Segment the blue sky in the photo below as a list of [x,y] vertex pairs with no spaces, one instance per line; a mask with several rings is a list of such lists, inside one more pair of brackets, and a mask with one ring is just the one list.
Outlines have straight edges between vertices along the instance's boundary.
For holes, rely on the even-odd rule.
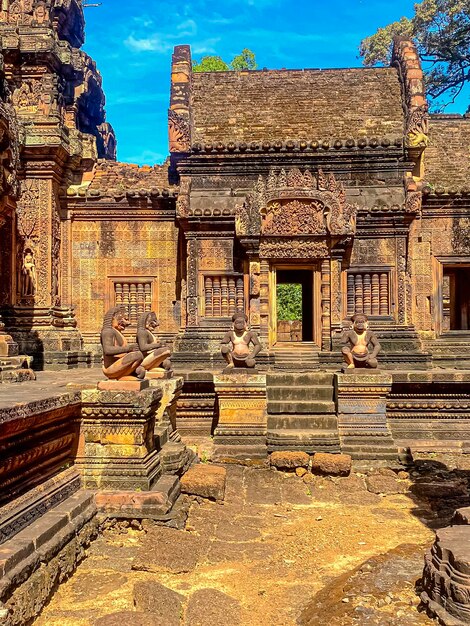
[[[217,3],[205,0],[175,2],[166,0],[103,0],[99,8],[85,8],[87,26],[85,49],[96,61],[102,74],[107,103],[107,119],[114,126],[118,141],[118,160],[143,164],[160,163],[168,155],[166,118],[169,98],[170,65],[173,46],[180,44],[191,44],[193,59],[199,60],[203,55],[218,54],[228,62],[246,46],[255,53],[259,68],[318,68],[359,66],[358,47],[361,39],[373,33],[378,28],[398,19],[403,15],[412,16],[414,0],[337,0],[330,2],[313,1],[294,4],[288,0],[222,0]],[[446,110],[463,112],[466,102]]]

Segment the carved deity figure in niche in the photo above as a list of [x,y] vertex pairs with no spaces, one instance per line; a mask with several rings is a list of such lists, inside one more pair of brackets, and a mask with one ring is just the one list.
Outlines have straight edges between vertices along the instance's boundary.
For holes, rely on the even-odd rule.
[[40,25],[46,22],[48,18],[48,11],[44,1],[39,1],[36,5],[33,14],[33,23]]
[[226,369],[230,370],[234,368],[255,368],[255,358],[262,348],[261,344],[256,333],[248,328],[248,318],[244,313],[240,312],[233,315],[232,320],[232,328],[224,336],[221,343],[221,352],[228,365]]
[[21,295],[25,297],[31,297],[35,295],[37,286],[37,277],[34,256],[31,249],[27,248],[24,253],[22,265],[21,284]]
[[376,358],[381,348],[380,344],[376,335],[368,329],[368,317],[364,314],[360,313],[352,316],[353,327],[344,333],[342,353],[348,369],[359,368],[377,368],[378,363]]
[[147,377],[152,378],[162,378],[168,375],[171,371],[171,362],[169,358],[171,355],[171,351],[168,347],[163,345],[154,334],[159,326],[158,320],[154,312],[145,312],[140,318],[137,327],[137,340],[138,346],[144,357],[141,365],[148,373]]
[[146,371],[141,365],[144,357],[137,344],[128,344],[126,339],[122,333],[130,323],[126,317],[125,311],[120,307],[113,307],[106,314],[104,318],[101,334],[101,343],[103,351],[103,357],[104,361],[103,372],[109,379],[116,380],[135,380],[135,378],[144,379]]

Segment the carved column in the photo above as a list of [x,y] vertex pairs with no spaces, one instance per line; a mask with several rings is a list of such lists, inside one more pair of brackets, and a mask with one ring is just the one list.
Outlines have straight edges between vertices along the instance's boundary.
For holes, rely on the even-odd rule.
[[342,270],[342,257],[332,257],[331,262],[331,323],[332,327],[340,328],[343,316],[342,313],[342,282],[341,278]]
[[[187,244],[187,282],[186,286],[187,294],[187,327],[196,327],[198,323],[198,287],[197,283],[198,271],[197,248],[197,240],[193,237],[188,237]],[[214,293],[215,291],[215,284],[214,286]]]
[[321,336],[321,347],[323,351],[329,351],[331,348],[331,278],[330,259],[326,259],[321,262],[321,325],[322,329]]
[[264,345],[268,345],[269,341],[269,262],[266,260],[260,260],[260,296],[259,300],[260,304],[260,336]]
[[397,255],[397,275],[398,301],[397,303],[398,307],[397,316],[399,324],[406,324],[407,320],[407,286],[406,263],[406,238],[402,236],[397,239],[396,251]]

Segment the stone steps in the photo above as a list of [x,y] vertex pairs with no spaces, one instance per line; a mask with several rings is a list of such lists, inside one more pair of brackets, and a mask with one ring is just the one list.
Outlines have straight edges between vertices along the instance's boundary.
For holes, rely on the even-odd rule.
[[272,386],[284,387],[289,386],[326,386],[333,385],[334,379],[334,374],[330,372],[320,371],[314,371],[316,372],[302,373],[296,373],[284,372],[280,373],[276,372],[269,372],[267,375],[267,385],[268,389]]
[[337,431],[330,429],[325,430],[317,429],[277,429],[272,431],[268,429],[267,440],[268,451],[271,452],[278,450],[300,450],[311,453],[321,451],[334,453],[340,451],[340,443]]
[[336,430],[337,422],[336,414],[282,414],[268,415],[267,427],[271,430],[286,429],[313,430]]
[[267,398],[268,402],[285,401],[297,401],[301,402],[308,394],[309,398],[315,397],[315,401],[333,401],[333,396],[334,390],[332,386],[316,386],[310,389],[303,386],[293,385],[289,385],[279,386],[267,387]]
[[294,449],[308,452],[323,451],[338,452],[340,448],[337,425],[336,408],[334,400],[334,376],[331,372],[317,371],[305,373],[276,372],[267,374],[267,402],[268,422],[267,442],[269,451]]

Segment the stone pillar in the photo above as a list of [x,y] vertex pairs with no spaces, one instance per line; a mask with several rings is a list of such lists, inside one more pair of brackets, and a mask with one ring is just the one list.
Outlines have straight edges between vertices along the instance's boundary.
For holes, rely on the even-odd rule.
[[429,616],[438,618],[439,623],[449,626],[463,626],[470,623],[470,528],[464,524],[436,530],[436,540],[426,555],[422,582],[423,588],[421,599],[427,610]]
[[342,374],[335,374],[335,382],[337,389],[338,415],[338,427],[341,445],[341,451],[351,455],[353,459],[370,460],[381,460],[396,461],[398,452],[393,439],[386,417],[386,402],[392,386],[392,375],[386,372],[354,369]]
[[161,388],[148,388],[140,391],[86,389],[82,391],[82,405],[79,440],[76,463],[82,475],[83,488],[150,491],[162,473],[161,458],[155,443],[155,426],[157,413],[163,393]]
[[214,438],[215,448],[213,458],[221,460],[226,459],[243,459],[266,458],[267,454],[266,440],[267,426],[266,374],[248,373],[219,374],[214,376],[215,393],[219,408],[219,419]]
[[330,260],[326,259],[321,262],[321,325],[322,329],[321,344],[322,351],[327,351],[331,350],[331,277]]

